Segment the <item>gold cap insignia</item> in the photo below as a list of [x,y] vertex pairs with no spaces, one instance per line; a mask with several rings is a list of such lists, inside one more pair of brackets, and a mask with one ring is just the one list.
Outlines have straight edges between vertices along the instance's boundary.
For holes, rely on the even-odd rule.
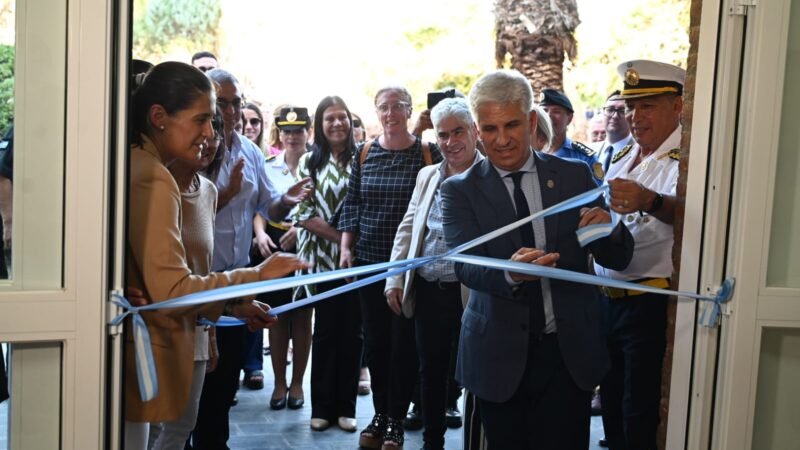
[[297,117],[298,117],[296,112],[292,110],[286,114],[286,119],[288,122],[292,122],[296,121]]
[[638,73],[635,69],[631,68],[630,68],[626,70],[625,75],[625,81],[628,85],[633,86],[639,85],[640,77]]
[[547,182],[547,187],[551,189],[554,188],[555,184],[553,180],[552,179],[548,179]]

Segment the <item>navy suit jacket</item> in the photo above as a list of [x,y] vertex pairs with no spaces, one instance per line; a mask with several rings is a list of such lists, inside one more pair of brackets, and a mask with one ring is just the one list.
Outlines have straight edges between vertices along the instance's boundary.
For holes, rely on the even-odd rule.
[[[455,269],[459,280],[470,289],[470,298],[463,315],[456,374],[458,380],[481,399],[496,402],[504,402],[511,398],[520,384],[525,367],[531,338],[529,328],[530,289],[540,284],[524,283],[514,290],[508,283],[503,271],[457,263]],[[552,279],[550,283],[559,345],[563,361],[576,384],[587,392],[598,385],[610,366],[601,324],[602,320],[598,287]],[[448,179],[441,187],[444,232],[447,245],[451,248],[515,221],[516,213],[508,190],[489,160],[485,159],[461,175]],[[596,241],[583,250],[579,245],[575,234],[580,218],[578,208],[545,218],[546,251],[561,253],[556,267],[587,274],[589,250],[600,265],[618,270],[627,266],[632,256],[634,240],[622,222],[610,236]],[[586,164],[534,152],[544,208],[597,187]],[[466,253],[508,260],[522,245],[522,238],[518,229],[466,252]]]

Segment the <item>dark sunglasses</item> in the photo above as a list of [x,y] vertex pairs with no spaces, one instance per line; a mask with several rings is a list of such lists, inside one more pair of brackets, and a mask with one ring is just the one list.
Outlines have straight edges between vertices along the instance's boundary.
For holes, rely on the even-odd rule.
[[249,124],[254,127],[258,125],[260,126],[262,122],[262,120],[255,117],[248,120]]
[[237,98],[232,101],[227,100],[222,98],[217,98],[217,106],[221,109],[226,109],[230,104],[236,110],[240,110],[245,102],[242,98]]

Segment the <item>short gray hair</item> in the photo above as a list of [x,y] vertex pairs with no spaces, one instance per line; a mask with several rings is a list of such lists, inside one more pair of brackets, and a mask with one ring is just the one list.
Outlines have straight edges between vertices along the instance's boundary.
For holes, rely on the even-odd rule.
[[445,119],[449,117],[453,117],[461,121],[470,127],[474,125],[474,120],[467,103],[466,99],[462,98],[446,98],[438,103],[431,111],[430,115],[434,128],[438,128],[438,125]]
[[542,135],[546,137],[547,143],[547,148],[538,149],[536,150],[544,151],[552,145],[553,131],[552,124],[549,115],[539,106],[534,104],[532,107],[532,111],[536,112],[537,118],[537,134],[541,133]]
[[228,70],[216,68],[218,69],[213,69],[207,72],[207,76],[213,80],[216,83],[220,85],[226,83],[238,86],[239,82],[237,78],[232,74]]
[[473,114],[477,117],[477,109],[485,103],[494,102],[507,105],[512,104],[518,105],[522,113],[527,115],[531,112],[533,103],[533,92],[529,80],[516,70],[501,69],[489,73],[480,78],[471,89],[469,97]]

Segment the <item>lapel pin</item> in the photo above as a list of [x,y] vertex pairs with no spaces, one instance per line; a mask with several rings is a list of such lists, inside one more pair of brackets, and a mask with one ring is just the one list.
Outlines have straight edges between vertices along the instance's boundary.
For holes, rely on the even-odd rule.
[[552,179],[548,179],[547,182],[547,187],[551,189],[554,188],[555,183],[554,182]]

